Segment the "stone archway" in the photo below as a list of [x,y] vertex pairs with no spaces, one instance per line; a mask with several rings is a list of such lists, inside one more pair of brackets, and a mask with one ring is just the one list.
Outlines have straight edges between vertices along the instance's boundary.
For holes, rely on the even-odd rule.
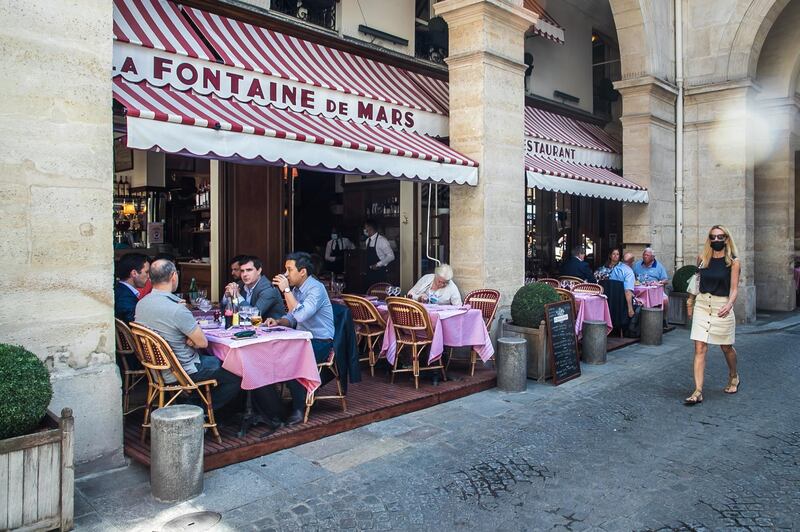
[[794,290],[793,264],[795,249],[797,200],[796,154],[800,146],[800,105],[797,99],[800,67],[800,51],[795,44],[800,41],[800,0],[793,0],[785,6],[759,46],[758,60],[755,66],[755,79],[761,90],[756,103],[757,116],[751,136],[755,142],[754,195],[755,233],[769,237],[755,240],[755,256],[757,307],[770,310],[792,310],[796,302]]

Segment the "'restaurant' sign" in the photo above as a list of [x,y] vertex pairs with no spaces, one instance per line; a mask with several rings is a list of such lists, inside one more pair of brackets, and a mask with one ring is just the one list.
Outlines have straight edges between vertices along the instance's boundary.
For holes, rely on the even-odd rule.
[[128,81],[137,83],[143,81],[159,87],[169,86],[182,91],[191,90],[200,94],[213,94],[223,98],[234,98],[241,101],[339,119],[442,137],[448,136],[448,117],[432,110],[423,110],[392,102],[350,94],[331,88],[320,87],[282,78],[122,42],[114,41],[113,72]]
[[582,164],[606,168],[621,169],[621,159],[620,154],[585,148],[542,139],[530,136],[526,136],[524,144],[526,155],[539,158],[552,159],[572,163]]

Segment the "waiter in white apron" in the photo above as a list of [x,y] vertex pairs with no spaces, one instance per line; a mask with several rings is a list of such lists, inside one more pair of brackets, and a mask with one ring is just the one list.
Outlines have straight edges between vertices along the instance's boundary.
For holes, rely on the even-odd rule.
[[380,282],[386,282],[388,275],[388,265],[396,259],[387,238],[377,232],[377,224],[372,220],[366,220],[364,224],[363,233],[366,238],[366,268],[365,270],[367,287]]

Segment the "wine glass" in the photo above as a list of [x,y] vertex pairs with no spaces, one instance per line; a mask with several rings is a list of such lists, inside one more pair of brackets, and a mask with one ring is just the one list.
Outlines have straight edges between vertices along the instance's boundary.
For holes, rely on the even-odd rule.
[[251,311],[251,307],[247,306],[242,306],[239,310],[240,325],[245,327],[250,324]]

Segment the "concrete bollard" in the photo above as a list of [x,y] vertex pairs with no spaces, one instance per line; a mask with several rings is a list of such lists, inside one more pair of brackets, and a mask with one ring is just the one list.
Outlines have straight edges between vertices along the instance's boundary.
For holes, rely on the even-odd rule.
[[151,416],[151,454],[150,479],[153,496],[161,502],[176,502],[186,500],[200,495],[203,490],[203,484],[204,412],[201,407],[190,405],[175,405],[157,409]]
[[498,339],[497,370],[497,385],[500,390],[510,392],[518,392],[525,391],[527,386],[527,355],[526,340],[523,338],[511,337],[503,337]]
[[663,310],[660,308],[642,308],[640,318],[641,330],[640,343],[643,345],[661,345],[663,332]]
[[586,320],[583,322],[582,335],[582,361],[589,364],[606,364],[607,342],[607,326],[605,321],[591,320]]

